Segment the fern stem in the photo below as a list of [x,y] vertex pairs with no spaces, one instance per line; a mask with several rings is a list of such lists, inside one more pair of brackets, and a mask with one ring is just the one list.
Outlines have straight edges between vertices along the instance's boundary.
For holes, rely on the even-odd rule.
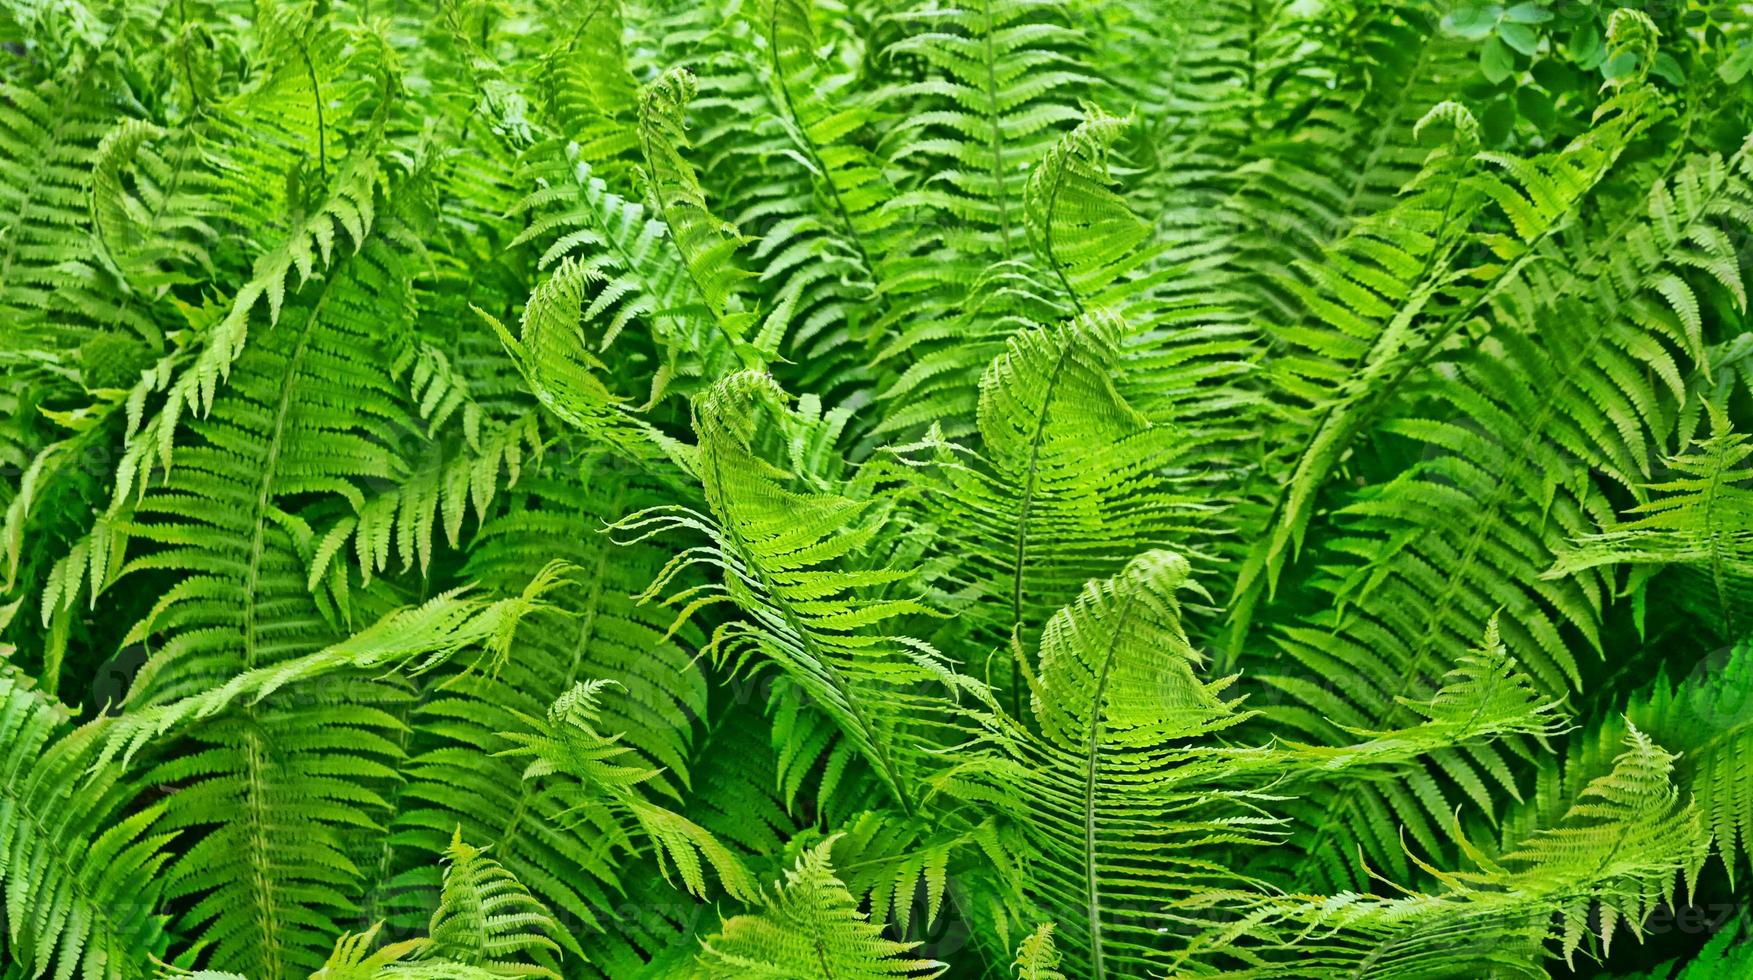
[[1086,890],[1086,908],[1090,938],[1093,980],[1105,980],[1105,971],[1096,847],[1095,813],[1098,752],[1103,713],[1102,706],[1105,689],[1121,638],[1125,635],[1126,622],[1137,600],[1135,594],[1129,591],[1126,595],[1124,605],[1117,611],[1097,679],[1089,717],[1083,803],[1084,855]]
[[[1062,337],[1062,345],[1042,397],[1041,410],[1036,418],[1025,475],[1025,484],[1018,521],[1013,558],[1012,607],[1012,636],[1020,643],[1023,624],[1024,571],[1026,560],[1026,543],[1034,500],[1038,489],[1040,451],[1046,428],[1046,417],[1066,362],[1070,355],[1071,344]],[[1012,713],[1021,723],[1021,668],[1013,658],[1009,691]]]
[[319,158],[319,174],[323,182],[327,183],[326,156],[326,125],[321,86],[307,46],[301,44],[299,48],[301,58],[305,67],[311,85],[316,116]]
[[1044,213],[1042,249],[1052,270],[1071,300],[1076,316],[1083,316],[1086,312],[1077,291],[1072,285],[1055,253],[1053,245],[1056,207],[1069,167],[1063,164],[1055,170]]

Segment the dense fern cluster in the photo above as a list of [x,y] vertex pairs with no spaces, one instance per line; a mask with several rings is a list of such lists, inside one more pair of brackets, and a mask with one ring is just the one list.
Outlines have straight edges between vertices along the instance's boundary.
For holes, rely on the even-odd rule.
[[6,0],[0,33],[0,977],[99,978],[1220,978],[1747,977],[1753,761],[1753,10],[1738,2],[1327,0],[119,0]]

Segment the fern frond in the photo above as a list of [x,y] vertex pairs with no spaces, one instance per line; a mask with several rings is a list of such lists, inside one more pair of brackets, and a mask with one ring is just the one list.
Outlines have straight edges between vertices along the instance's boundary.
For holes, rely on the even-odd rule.
[[1232,883],[1232,872],[1199,856],[1198,844],[1257,844],[1265,841],[1274,819],[1249,812],[1242,789],[1198,785],[1233,761],[1231,751],[1182,748],[1187,740],[1228,729],[1247,719],[1219,696],[1230,680],[1206,682],[1194,673],[1202,658],[1183,632],[1179,594],[1190,586],[1185,558],[1157,550],[1133,559],[1117,576],[1089,583],[1077,599],[1054,616],[1042,633],[1038,672],[1028,674],[1036,733],[992,706],[982,714],[983,738],[933,781],[950,798],[997,810],[1020,825],[1033,858],[1020,868],[1028,907],[1059,922],[1067,963],[1078,976],[1126,975],[1161,964],[1165,939],[1154,911]]
[[825,398],[837,398],[841,390],[867,384],[871,371],[864,356],[894,311],[882,290],[882,263],[897,226],[881,207],[895,195],[882,161],[868,146],[878,134],[879,108],[863,74],[845,63],[861,40],[846,15],[790,0],[763,0],[749,5],[690,56],[703,90],[693,104],[702,177],[734,225],[750,229],[748,288],[761,296],[755,346],[785,355],[773,368],[787,386],[806,385]]
[[1077,91],[1095,80],[1078,63],[1082,40],[1054,0],[985,0],[967,9],[926,7],[893,15],[907,34],[884,52],[887,58],[916,60],[930,72],[927,80],[898,88],[897,98],[920,100],[904,128],[890,139],[897,145],[892,158],[920,169],[921,186],[897,199],[891,207],[928,207],[968,223],[963,229],[943,229],[943,243],[958,251],[1009,260],[1025,245],[1021,199],[1027,174],[1047,150],[1059,127],[1072,125],[1079,115],[1072,105]]
[[[579,400],[578,412],[602,399],[592,383],[578,376],[576,364],[591,346],[601,350],[621,338],[629,325],[642,325],[656,350],[637,375],[649,390],[647,406],[656,405],[676,380],[709,381],[733,364],[728,338],[695,282],[664,221],[647,215],[645,207],[610,191],[605,181],[590,170],[575,146],[543,144],[526,153],[526,164],[539,189],[514,205],[513,214],[528,215],[531,222],[513,244],[548,242],[540,262],[549,267],[570,255],[577,261],[573,267],[555,267],[545,295],[538,290],[543,305],[525,312],[571,337],[588,326],[590,338],[583,350],[555,351],[545,343],[513,353],[527,373],[538,379],[538,396],[549,385],[576,386],[579,391],[549,391],[549,402]],[[555,376],[544,382],[542,371]],[[543,329],[543,341],[554,335]]]
[[1051,268],[1081,313],[1083,296],[1114,281],[1123,269],[1119,264],[1146,239],[1149,229],[1113,190],[1108,158],[1112,146],[1129,124],[1129,120],[1112,117],[1097,110],[1053,145],[1033,168],[1023,194],[1023,217],[1029,240],[1045,266]]
[[473,512],[478,523],[485,523],[495,498],[522,479],[527,461],[532,468],[541,466],[545,446],[537,417],[525,414],[485,432],[476,431],[471,445],[465,436],[460,445],[436,444],[413,462],[414,468],[400,484],[365,500],[354,515],[341,518],[319,540],[312,555],[307,584],[314,590],[327,578],[334,589],[342,586],[333,576],[345,576],[345,563],[336,563],[337,557],[352,553],[366,587],[374,574],[390,570],[393,551],[405,572],[417,565],[423,574],[429,570],[435,550],[435,532],[442,527],[445,542],[454,548],[460,544],[465,513]]
[[[223,393],[215,391],[212,414],[183,426],[177,466],[129,510],[128,531],[137,550],[122,567],[123,580],[167,572],[170,580],[124,642],[150,642],[154,653],[133,681],[128,704],[139,709],[171,703],[255,670],[289,663],[341,640],[334,625],[350,612],[332,603],[362,601],[381,610],[381,597],[312,595],[306,579],[315,539],[301,508],[363,503],[356,481],[395,479],[400,464],[390,452],[412,413],[378,352],[387,317],[409,314],[397,221],[387,220],[355,251],[287,305],[285,318],[239,354]],[[360,678],[341,691],[280,694],[260,702],[234,706],[192,726],[180,756],[157,756],[148,779],[184,785],[167,802],[170,825],[205,830],[170,870],[168,894],[186,902],[185,929],[209,939],[213,960],[273,980],[316,968],[363,891],[360,871],[347,854],[349,833],[375,826],[385,802],[374,787],[392,778],[400,722],[389,710],[407,696],[399,683]]]
[[1682,802],[1672,780],[1674,758],[1633,728],[1611,770],[1582,788],[1556,822],[1532,834],[1520,847],[1494,860],[1472,850],[1478,871],[1445,871],[1425,866],[1443,884],[1440,892],[1388,899],[1348,892],[1320,900],[1294,897],[1264,900],[1250,910],[1234,910],[1235,925],[1214,927],[1190,947],[1186,963],[1210,957],[1242,960],[1244,967],[1218,974],[1235,978],[1490,975],[1535,978],[1547,975],[1542,960],[1551,946],[1570,966],[1586,934],[1595,934],[1605,952],[1621,928],[1636,934],[1658,904],[1672,899],[1677,877],[1698,867],[1708,838],[1692,805]]
[[[944,543],[968,561],[946,589],[977,597],[971,615],[990,628],[993,645],[1001,648],[1013,634],[1028,642],[1052,612],[1074,597],[1088,579],[1105,577],[1139,551],[1166,543],[1192,509],[1159,474],[1172,461],[1180,435],[1171,426],[1155,424],[1133,408],[1114,381],[1126,339],[1126,325],[1102,309],[1062,326],[1018,332],[981,379],[978,422],[981,439],[978,457],[964,460],[954,447],[939,445],[934,454],[944,477],[943,501],[932,517],[951,530]],[[1013,675],[1007,688],[1020,698],[1023,684]]]
[[0,872],[8,959],[31,976],[82,977],[97,980],[128,980],[148,976],[148,955],[166,946],[165,920],[157,908],[174,833],[164,820],[164,805],[134,806],[137,787],[113,767],[90,768],[102,722],[67,732],[64,708],[7,676],[0,676]]
[[712,546],[687,552],[671,566],[708,562],[723,578],[690,601],[694,607],[729,598],[747,613],[748,621],[727,623],[715,633],[712,646],[743,661],[753,651],[772,659],[869,763],[888,792],[909,812],[918,805],[917,786],[907,774],[908,763],[941,735],[944,700],[969,681],[948,668],[930,646],[910,637],[884,634],[901,617],[928,611],[915,599],[875,597],[873,591],[906,579],[903,569],[868,564],[862,551],[878,532],[876,501],[818,489],[761,457],[759,450],[781,435],[791,417],[773,380],[765,374],[742,372],[724,379],[698,401],[695,422],[700,444],[699,473],[711,515],[679,507],[658,509],[622,522],[623,529],[648,535],[663,530],[691,530],[706,535]]
[[1617,521],[1594,533],[1581,535],[1559,554],[1543,577],[1557,579],[1605,565],[1629,565],[1635,569],[1673,565],[1693,567],[1709,578],[1720,635],[1734,636],[1753,589],[1753,475],[1753,443],[1730,427],[1726,417],[1713,414],[1712,433],[1666,463],[1674,477],[1645,487],[1656,496],[1630,510],[1634,519]]
[[623,46],[625,31],[619,2],[606,0],[574,13],[577,22],[568,24],[563,15],[557,18],[556,43],[540,63],[538,77],[554,131],[578,145],[580,159],[591,167],[612,176],[621,176],[629,169],[622,160],[639,149],[636,122],[638,107],[637,83],[629,71]]
[[620,743],[619,736],[606,736],[597,730],[604,691],[615,686],[611,681],[585,680],[560,696],[549,709],[545,724],[537,720],[528,731],[502,733],[512,744],[505,754],[529,760],[523,776],[527,780],[562,774],[577,779],[586,787],[586,796],[599,798],[630,816],[651,844],[666,878],[673,867],[691,893],[702,896],[706,890],[705,867],[709,865],[732,898],[747,899],[756,893],[752,882],[736,857],[708,831],[684,817],[646,800],[637,788],[657,775],[655,768],[626,764],[622,758],[634,755],[634,750]]
[[805,977],[823,980],[876,980],[893,977],[935,977],[942,973],[946,965],[914,957],[910,946],[887,939],[878,926],[865,919],[829,864],[830,840],[804,853],[759,911],[725,920],[717,933],[703,941],[703,949],[689,975],[702,978],[771,978],[777,980]]
[[609,458],[571,461],[577,481],[560,478],[564,465],[526,477],[509,494],[508,505],[476,535],[465,573],[500,594],[520,594],[551,558],[562,557],[574,566],[517,633],[515,651],[496,668],[429,674],[429,693],[409,717],[419,734],[411,739],[394,835],[378,856],[382,914],[400,906],[400,893],[433,887],[425,857],[442,849],[454,827],[484,844],[546,904],[579,926],[561,939],[571,952],[603,941],[623,907],[619,892],[630,887],[631,840],[623,829],[593,824],[589,834],[572,831],[590,797],[571,779],[525,780],[522,762],[499,753],[514,746],[503,733],[523,731],[578,681],[592,676],[616,678],[621,688],[600,703],[602,728],[618,734],[644,767],[661,770],[645,784],[653,796],[679,800],[695,780],[694,722],[707,714],[707,680],[686,647],[699,640],[698,632],[684,628],[669,636],[673,613],[632,599],[662,568],[663,556],[647,545],[618,547],[600,530],[650,493],[627,482]]
[[528,585],[521,596],[491,602],[463,597],[457,592],[441,595],[419,606],[396,610],[363,630],[317,652],[248,671],[199,694],[128,713],[106,726],[105,747],[96,764],[101,767],[118,757],[125,765],[145,744],[172,731],[213,716],[240,703],[258,704],[283,688],[328,676],[408,665],[416,672],[429,670],[467,648],[481,645],[489,659],[504,659],[520,620],[540,608],[542,594],[556,589],[562,570],[552,565]]
[[692,164],[682,155],[690,146],[686,132],[685,109],[699,89],[693,75],[684,69],[671,69],[642,89],[639,132],[652,194],[668,228],[668,238],[674,245],[711,319],[745,369],[758,363],[758,351],[745,339],[752,312],[742,310],[736,284],[747,274],[736,265],[736,253],[742,242],[741,233],[711,212]]
[[1059,972],[1060,957],[1052,937],[1054,929],[1053,923],[1044,923],[1019,944],[1013,967],[1017,980],[1065,980],[1063,973]]
[[1674,747],[1678,755],[1676,774],[1678,783],[1690,792],[1730,881],[1739,880],[1753,825],[1753,789],[1743,777],[1748,753],[1753,750],[1753,717],[1748,716],[1749,691],[1753,691],[1753,643],[1744,640],[1704,658],[1678,682],[1659,676],[1649,689],[1630,696],[1623,715],[1600,719],[1586,740],[1572,746],[1564,773],[1567,785],[1605,768],[1602,747],[1620,738],[1633,726]]
[[[1505,640],[1545,691],[1555,694],[1582,683],[1571,631],[1596,649],[1607,584],[1601,573],[1542,581],[1558,540],[1588,533],[1611,513],[1607,492],[1585,469],[1633,488],[1652,435],[1671,431],[1679,372],[1665,369],[1688,344],[1678,322],[1647,316],[1644,290],[1660,269],[1647,270],[1633,293],[1616,293],[1602,269],[1522,308],[1522,275],[1534,276],[1557,227],[1540,217],[1588,186],[1617,154],[1622,134],[1593,149],[1569,149],[1550,165],[1532,171],[1495,159],[1531,197],[1493,175],[1485,193],[1530,207],[1515,238],[1500,239],[1494,286],[1474,302],[1491,301],[1492,327],[1487,339],[1451,353],[1429,348],[1436,334],[1391,374],[1418,378],[1414,401],[1377,430],[1407,440],[1425,456],[1418,464],[1357,493],[1337,515],[1314,582],[1324,610],[1278,632],[1278,644],[1314,676],[1339,678],[1340,684],[1310,703],[1313,713],[1279,712],[1280,720],[1327,730],[1319,715],[1359,728],[1362,720],[1403,714],[1392,698],[1447,671],[1496,608],[1504,610]],[[1379,825],[1396,815],[1432,851],[1451,807],[1434,782],[1420,792],[1396,786],[1393,799],[1368,803]],[[1366,856],[1401,871],[1392,841],[1378,835]],[[1683,221],[1715,226],[1711,195],[1702,195]],[[1658,370],[1632,380],[1638,361],[1655,364]],[[1335,806],[1361,805],[1349,792],[1335,798]],[[1585,318],[1583,294],[1603,307]],[[1334,827],[1358,825],[1347,816],[1330,822]],[[1536,228],[1533,242],[1519,235]],[[1416,368],[1425,355],[1436,363]]]
[[[168,135],[162,128],[140,120],[126,120],[104,137],[94,160],[91,197],[92,223],[106,258],[133,290],[153,296],[188,276],[186,270],[211,271],[208,243],[218,235],[210,223],[218,210],[210,177],[199,161],[200,146],[196,134],[188,131]],[[154,145],[173,135],[179,138],[162,152]]]
[[[550,936],[559,928],[544,909],[521,884],[482,849],[464,843],[458,830],[446,850],[442,897],[429,929],[431,950],[438,956],[489,969],[497,974],[557,978],[559,974],[539,963],[561,952],[559,944]],[[516,965],[513,960],[536,961],[527,965]]]

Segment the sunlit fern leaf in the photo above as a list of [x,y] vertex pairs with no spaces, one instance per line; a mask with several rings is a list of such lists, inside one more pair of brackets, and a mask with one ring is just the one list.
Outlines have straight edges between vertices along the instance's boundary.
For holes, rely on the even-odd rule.
[[67,731],[65,708],[7,676],[0,676],[0,866],[7,958],[36,977],[128,980],[148,975],[148,955],[166,946],[165,922],[158,909],[173,833],[167,831],[163,804],[136,805],[138,786],[113,767],[90,768],[98,725]]
[[886,939],[881,928],[866,919],[833,871],[829,861],[831,840],[806,851],[758,911],[724,920],[718,932],[703,941],[703,949],[687,976],[731,980],[818,978],[822,980],[874,980],[897,977],[935,977],[942,973],[946,965],[914,956],[911,946]]
[[605,291],[592,300],[586,287],[601,281],[600,273],[568,256],[555,266],[551,275],[538,284],[525,306],[513,354],[525,368],[537,390],[546,391],[555,410],[577,413],[566,420],[582,427],[593,414],[601,413],[620,399],[608,386],[607,368],[592,350],[607,350],[636,310],[625,306],[603,330],[600,340],[586,335],[583,328],[604,314],[613,293]]
[[1058,970],[1061,958],[1053,939],[1054,923],[1044,923],[1020,943],[1012,966],[1017,980],[1065,980],[1065,975]]
[[[980,385],[981,456],[990,466],[997,496],[1010,498],[985,517],[1014,544],[1012,573],[1013,625],[1023,626],[1025,605],[1056,608],[1086,580],[1141,549],[1170,504],[1150,472],[1169,456],[1172,428],[1154,425],[1128,405],[1114,386],[1111,374],[1124,338],[1124,325],[1098,311],[1059,329],[1029,331],[1013,337],[1006,352],[991,363]],[[1096,545],[1094,530],[1115,508],[1124,508],[1139,529],[1132,541]]]
[[[414,673],[429,670],[468,648],[481,646],[486,660],[505,658],[520,621],[541,607],[542,595],[555,589],[565,569],[552,564],[527,586],[521,596],[493,601],[465,598],[456,592],[440,595],[416,607],[397,609],[372,625],[322,650],[244,672],[198,694],[126,713],[104,726],[104,749],[95,763],[99,768],[118,758],[124,765],[148,742],[241,704],[258,704],[282,689],[316,680],[375,670],[402,668]],[[475,667],[491,670],[491,663]]]

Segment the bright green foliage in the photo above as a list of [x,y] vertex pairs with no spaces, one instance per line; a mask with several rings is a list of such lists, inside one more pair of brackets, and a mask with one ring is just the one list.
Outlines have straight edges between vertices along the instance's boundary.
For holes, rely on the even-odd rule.
[[8,0],[0,5],[0,979],[663,980],[680,977],[1218,978],[1745,977],[1753,867],[1753,16],[1745,4],[1447,0]]

